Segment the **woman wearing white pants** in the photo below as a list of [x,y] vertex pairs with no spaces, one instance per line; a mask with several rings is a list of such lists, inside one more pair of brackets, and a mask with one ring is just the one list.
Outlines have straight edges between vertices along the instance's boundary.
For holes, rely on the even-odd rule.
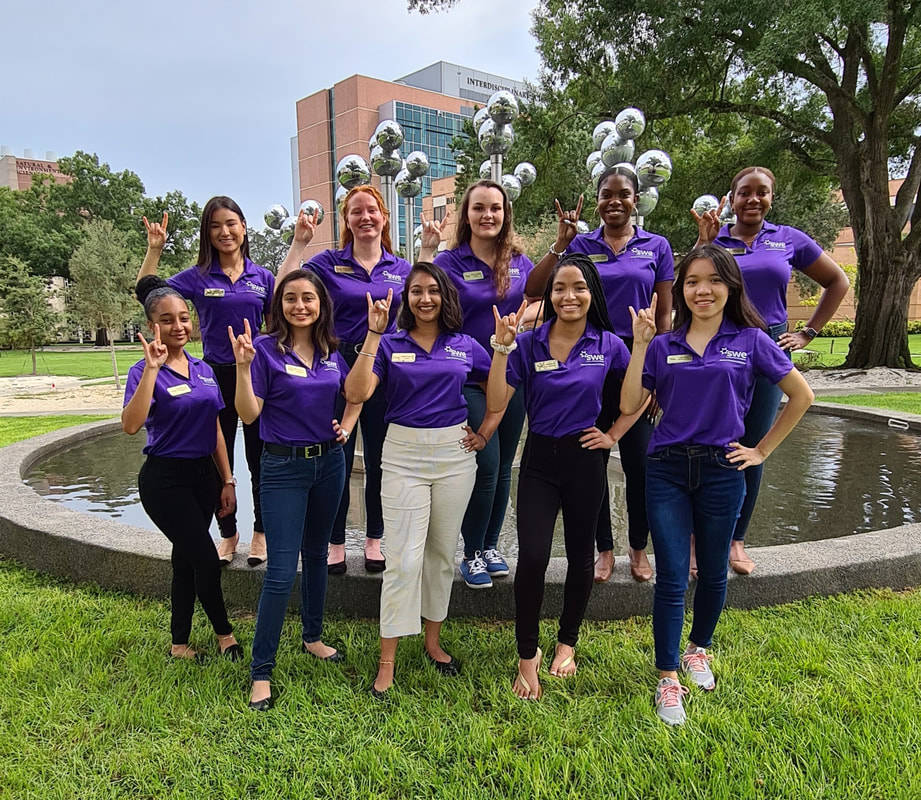
[[368,301],[369,331],[344,387],[349,403],[370,396],[379,384],[383,387],[388,428],[383,451],[382,501],[387,562],[381,593],[381,654],[378,673],[370,689],[376,697],[382,697],[393,683],[395,655],[400,637],[421,633],[424,618],[424,645],[428,659],[444,675],[458,674],[458,662],[440,647],[440,631],[448,609],[453,578],[455,554],[462,518],[473,488],[476,468],[474,452],[484,447],[502,415],[488,415],[476,433],[466,423],[466,404],[461,390],[468,380],[485,381],[490,361],[485,349],[469,336],[461,333],[462,315],[456,289],[440,268],[422,261],[408,274],[395,334],[385,334],[392,293],[384,300]]

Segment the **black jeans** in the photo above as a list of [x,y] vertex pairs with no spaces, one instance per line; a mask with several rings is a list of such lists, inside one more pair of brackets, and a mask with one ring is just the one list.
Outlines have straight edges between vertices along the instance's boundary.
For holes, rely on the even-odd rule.
[[579,434],[558,438],[542,436],[529,431],[520,465],[517,504],[518,559],[515,579],[516,635],[519,658],[533,658],[537,649],[539,620],[544,591],[545,572],[549,562],[554,528],[558,512],[562,509],[566,556],[568,564],[558,636],[558,642],[574,647],[593,584],[594,543],[593,538],[605,486],[603,450],[584,450],[579,443]]
[[232,632],[225,608],[221,586],[221,565],[208,529],[221,488],[219,475],[211,458],[187,459],[148,456],[139,473],[138,482],[140,498],[146,513],[172,544],[171,625],[172,644],[178,645],[188,644],[195,601],[197,595],[217,635],[226,635]]
[[[207,362],[213,370],[222,395],[225,406],[219,413],[220,424],[226,445],[230,468],[234,470],[234,446],[238,422],[238,415],[235,408],[236,366]],[[259,491],[260,461],[263,443],[259,437],[259,423],[257,419],[251,424],[243,424],[245,455],[251,479],[254,514],[254,532],[264,532]],[[236,513],[218,519],[221,538],[232,538],[237,531]]]
[[[366,537],[379,540],[383,535],[383,518],[381,500],[382,454],[387,425],[384,420],[386,405],[383,390],[379,387],[364,404],[359,419],[362,437],[365,480]],[[354,460],[356,440],[353,435],[344,446],[346,465],[345,484],[333,528],[330,544],[344,544],[346,523],[350,501],[350,481]],[[337,348],[351,369],[358,357],[353,343],[342,343]],[[346,402],[342,398],[337,405],[337,413],[340,423]]]
[[[646,465],[648,445],[655,427],[643,414],[619,441],[618,446],[625,479],[625,486],[629,547],[638,550],[645,549],[648,540],[649,528],[646,510]],[[621,387],[621,381],[615,374],[609,373],[605,382],[602,399],[602,407],[595,427],[606,432],[620,415],[619,406]],[[610,510],[610,500],[607,473],[610,450],[604,450],[605,480],[605,490],[595,534],[598,553],[613,550],[614,546]],[[623,339],[628,348],[632,349],[632,339]]]

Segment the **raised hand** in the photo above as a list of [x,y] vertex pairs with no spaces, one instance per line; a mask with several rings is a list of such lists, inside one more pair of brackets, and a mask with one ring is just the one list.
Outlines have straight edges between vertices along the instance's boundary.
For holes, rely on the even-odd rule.
[[301,246],[305,246],[310,243],[318,226],[318,211],[311,215],[307,215],[302,209],[298,215],[294,235],[293,242]]
[[251,329],[248,319],[244,318],[244,333],[238,336],[235,335],[231,326],[228,326],[228,332],[231,344],[233,349],[235,361],[237,365],[248,365],[252,363],[255,355],[255,349],[253,345]]
[[728,194],[721,199],[717,209],[708,211],[701,215],[692,208],[691,213],[698,226],[698,239],[697,246],[700,246],[711,243],[715,239],[719,232],[721,225],[719,217],[728,201]]
[[557,243],[564,249],[568,246],[577,234],[576,224],[580,217],[584,199],[584,195],[581,194],[575,210],[569,211],[564,211],[561,206],[558,200],[554,200],[558,221],[558,226]]
[[518,326],[528,304],[525,298],[517,312],[504,316],[500,316],[497,308],[494,304],[493,308],[495,323],[495,335],[496,341],[499,345],[508,346],[514,342],[518,332]]
[[460,446],[464,451],[469,453],[481,450],[485,447],[487,443],[486,439],[483,435],[476,432],[468,425],[464,425],[465,436],[459,442]]
[[147,233],[148,247],[152,250],[162,250],[166,244],[167,235],[168,213],[164,210],[161,223],[149,223],[146,216],[142,217]]
[[160,325],[155,323],[154,328],[154,339],[148,343],[139,331],[137,335],[144,349],[145,363],[145,368],[159,370],[165,363],[167,359],[168,353],[166,346],[162,344],[160,337]]
[[655,314],[657,303],[657,296],[654,292],[652,296],[651,304],[648,309],[640,309],[637,313],[632,306],[628,306],[631,317],[634,342],[639,341],[645,344],[650,343],[656,334],[656,318]]
[[388,293],[386,299],[373,301],[370,292],[366,293],[368,308],[368,322],[369,330],[376,333],[383,334],[386,330],[389,323],[389,314],[393,296],[393,290],[388,288]]
[[423,250],[428,249],[435,251],[439,247],[442,237],[442,232],[447,225],[452,213],[448,211],[442,221],[433,220],[427,220],[423,214],[421,217],[422,230],[421,239],[421,247]]

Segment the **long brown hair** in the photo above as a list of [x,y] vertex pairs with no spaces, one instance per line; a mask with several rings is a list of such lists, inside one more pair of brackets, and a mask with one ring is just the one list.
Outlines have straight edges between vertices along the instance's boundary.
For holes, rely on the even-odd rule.
[[208,200],[203,210],[201,221],[198,259],[196,265],[203,274],[207,274],[211,267],[214,257],[214,251],[211,243],[210,232],[210,224],[215,211],[222,208],[229,210],[237,215],[244,228],[244,238],[240,250],[244,259],[250,259],[248,233],[246,227],[246,222],[242,210],[234,200],[227,196],[215,196]]
[[381,245],[383,249],[392,254],[393,250],[390,234],[390,214],[380,193],[376,188],[370,185],[361,185],[353,188],[348,192],[341,204],[342,226],[340,234],[340,249],[343,249],[354,241],[354,237],[347,223],[348,205],[351,199],[359,193],[366,193],[371,195],[375,200],[381,212],[384,221],[381,236]]
[[468,217],[471,193],[478,188],[499,189],[503,199],[503,223],[496,240],[496,262],[493,271],[495,287],[499,297],[504,297],[509,288],[510,282],[509,270],[511,258],[522,252],[517,243],[514,230],[512,206],[507,194],[501,184],[488,179],[481,179],[469,186],[463,196],[451,248],[456,248],[463,244],[469,244],[472,234]]
[[726,304],[723,311],[724,316],[740,327],[754,327],[766,330],[766,324],[748,298],[740,269],[734,257],[724,248],[709,244],[690,250],[676,267],[672,289],[673,305],[675,312],[672,329],[677,331],[690,323],[692,315],[684,296],[684,284],[688,268],[693,261],[701,259],[710,261],[718,274],[729,290]]
[[314,348],[328,356],[337,349],[338,339],[334,332],[332,301],[325,285],[317,274],[305,268],[290,271],[277,285],[272,298],[267,334],[275,337],[278,350],[283,353],[292,346],[292,336],[290,327],[283,314],[283,298],[286,286],[295,280],[306,279],[315,287],[319,301],[319,314],[311,329]]

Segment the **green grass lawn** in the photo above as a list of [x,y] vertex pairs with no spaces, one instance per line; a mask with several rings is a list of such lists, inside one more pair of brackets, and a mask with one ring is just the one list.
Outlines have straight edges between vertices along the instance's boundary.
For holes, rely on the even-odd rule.
[[[37,357],[37,369],[39,374],[94,378],[108,377],[112,375],[111,355],[107,350],[95,350],[87,352],[38,352]],[[0,377],[10,377],[31,374],[32,368],[30,352],[23,350],[1,350],[0,355]],[[139,344],[134,350],[116,350],[116,357],[120,374],[124,376],[132,365],[144,356]],[[188,347],[189,352],[196,356],[200,357],[202,353],[200,342],[192,342]]]
[[[811,368],[836,367],[843,365],[852,337],[816,337],[807,348],[813,353],[794,353],[794,361],[799,366],[807,366]],[[916,363],[921,362],[921,334],[912,334],[908,336],[910,353]]]
[[[277,707],[264,715],[247,712],[248,661],[232,664],[211,656],[205,665],[168,661],[168,611],[166,603],[60,582],[0,561],[0,667],[5,689],[0,695],[0,758],[4,774],[0,796],[15,798],[440,798],[861,798],[915,798],[921,796],[917,751],[921,730],[917,687],[920,679],[921,591],[859,593],[749,612],[726,611],[714,645],[717,690],[711,694],[691,692],[688,725],[673,731],[657,721],[650,702],[655,679],[649,618],[585,625],[578,650],[579,673],[565,682],[542,675],[546,693],[539,703],[519,702],[510,691],[515,656],[511,623],[447,621],[444,645],[464,662],[461,677],[441,678],[423,659],[418,637],[402,644],[394,690],[385,703],[373,699],[368,690],[377,661],[377,624],[328,618],[326,640],[340,644],[349,655],[345,667],[318,662],[298,653],[299,622],[289,616],[283,634],[274,684],[282,690]],[[213,654],[213,640],[199,610],[191,642]],[[249,655],[254,622],[248,617],[235,620],[237,634]],[[555,628],[549,621],[540,630],[545,651],[552,645]]]
[[817,401],[828,402],[898,411],[921,414],[921,393],[915,392],[892,392],[883,394],[863,395],[823,395],[817,396]]
[[0,417],[0,446],[6,445],[65,427],[112,418],[109,416],[86,415],[61,415],[57,416]]

